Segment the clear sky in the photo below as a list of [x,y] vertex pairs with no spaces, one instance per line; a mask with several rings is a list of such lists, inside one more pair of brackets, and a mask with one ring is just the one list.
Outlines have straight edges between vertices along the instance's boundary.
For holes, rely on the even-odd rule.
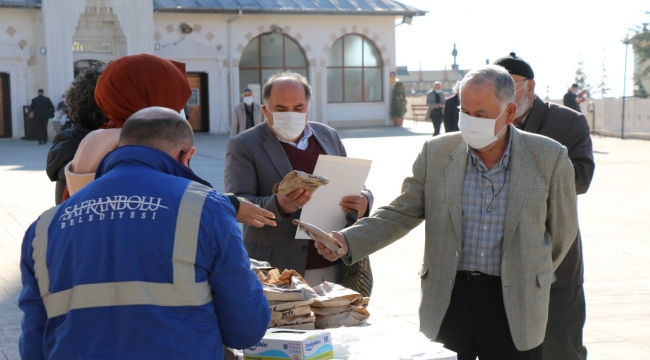
[[[400,2],[429,12],[425,16],[415,17],[411,25],[402,24],[396,27],[396,46],[397,66],[408,66],[409,70],[418,70],[421,62],[422,70],[450,69],[453,62],[452,52],[454,42],[458,51],[457,62],[463,70],[484,66],[487,59],[493,61],[513,51],[530,63],[535,73],[536,93],[542,97],[546,96],[547,85],[551,99],[560,99],[573,81],[579,61],[583,60],[588,83],[594,86],[601,82],[603,61],[605,65],[605,84],[612,89],[605,96],[622,97],[626,47],[621,41],[628,34],[632,37],[635,26],[650,21],[650,0],[544,0],[540,1],[510,0],[397,0]],[[628,54],[626,96],[632,94],[633,53],[630,45]]]

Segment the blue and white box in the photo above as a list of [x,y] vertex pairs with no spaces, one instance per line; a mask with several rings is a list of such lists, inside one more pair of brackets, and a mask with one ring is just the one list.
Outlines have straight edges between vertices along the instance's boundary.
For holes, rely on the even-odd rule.
[[277,360],[281,359],[298,360],[328,360],[333,358],[333,346],[330,332],[321,330],[297,330],[272,328],[274,329],[268,329],[263,339],[259,341],[257,345],[243,350],[245,360]]

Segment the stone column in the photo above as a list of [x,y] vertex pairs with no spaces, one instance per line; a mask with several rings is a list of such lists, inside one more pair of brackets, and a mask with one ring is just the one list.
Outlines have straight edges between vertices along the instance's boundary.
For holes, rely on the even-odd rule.
[[[43,87],[46,91],[46,96],[50,97],[55,104],[61,99],[61,96],[74,77],[73,63],[72,40],[78,21],[79,15],[84,12],[85,0],[42,0],[41,14],[43,26],[43,32],[44,46],[46,50],[45,58],[46,68],[46,82]],[[35,49],[37,53],[41,49]]]
[[154,54],[154,31],[153,0],[121,1],[112,1],[112,5],[114,13],[118,18],[122,29],[127,40],[126,43],[127,51],[126,55],[132,55],[144,53],[150,54]]

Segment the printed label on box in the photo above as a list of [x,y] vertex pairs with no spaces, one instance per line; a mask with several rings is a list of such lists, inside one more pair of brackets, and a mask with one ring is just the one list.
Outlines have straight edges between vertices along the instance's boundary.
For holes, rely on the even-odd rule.
[[331,340],[331,334],[326,331],[302,331],[282,329],[269,329],[263,339],[256,345],[250,348],[244,349],[244,360],[276,360],[280,359],[301,360],[328,360],[333,358],[333,346]]

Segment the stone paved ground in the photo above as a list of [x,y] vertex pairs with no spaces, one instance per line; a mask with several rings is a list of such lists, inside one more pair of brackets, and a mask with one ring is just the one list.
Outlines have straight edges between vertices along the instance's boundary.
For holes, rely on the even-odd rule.
[[[589,352],[589,359],[650,360],[650,279],[646,270],[650,260],[650,161],[650,141],[626,140],[595,137],[594,146],[597,169],[590,191],[579,197],[580,221],[583,235],[586,270],[585,290],[588,304],[588,318],[584,333]],[[18,266],[23,232],[42,211],[53,204],[53,186],[44,173],[45,159],[48,148],[29,141],[2,139],[0,143],[0,255],[0,359],[19,359],[17,344],[19,338],[21,314],[16,305],[21,286]],[[376,282],[370,306],[371,320],[412,331],[418,327],[419,279],[417,275],[422,255],[424,232],[421,225],[401,240],[370,257]],[[340,130],[349,156],[374,160],[367,184],[374,194],[376,207],[385,204],[399,194],[403,178],[410,174],[410,167],[423,142],[430,137],[431,124],[405,122],[405,128],[369,128]],[[223,168],[227,136],[197,134],[198,153],[191,163],[196,172],[211,182],[218,190],[223,190]]]

